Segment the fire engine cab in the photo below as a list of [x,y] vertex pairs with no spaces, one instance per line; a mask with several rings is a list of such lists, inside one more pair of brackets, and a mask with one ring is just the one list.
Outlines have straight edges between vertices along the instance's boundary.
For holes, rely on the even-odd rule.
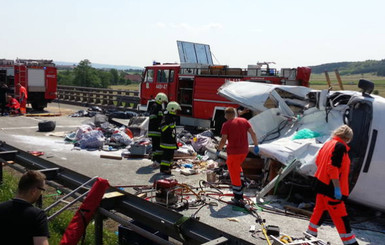
[[43,110],[47,105],[47,103],[55,99],[57,95],[57,70],[52,60],[41,60],[17,59],[15,63],[13,60],[0,59],[0,83],[3,83],[7,84],[10,90],[14,91],[14,95],[20,94],[16,85],[19,83],[27,89],[28,95],[28,101],[34,110]]
[[224,120],[223,113],[224,109],[229,106],[237,107],[238,105],[218,95],[216,90],[227,81],[250,81],[276,84],[308,86],[311,70],[309,67],[299,67],[296,69],[283,69],[279,72],[275,69],[270,67],[271,63],[265,62],[254,65],[249,65],[247,69],[235,68],[230,68],[224,65],[213,65],[209,45],[201,44],[177,41],[181,64],[163,64],[155,63],[151,66],[146,66],[140,88],[140,104],[139,109],[146,110],[149,101],[155,98],[156,94],[163,91],[168,97],[169,101],[176,101],[181,105],[180,120],[180,124],[207,128],[214,127],[218,132]]

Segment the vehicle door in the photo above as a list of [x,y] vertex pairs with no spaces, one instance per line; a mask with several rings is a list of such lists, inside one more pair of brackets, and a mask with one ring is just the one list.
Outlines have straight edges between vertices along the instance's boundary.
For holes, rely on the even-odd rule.
[[139,102],[143,105],[146,105],[148,100],[154,99],[156,94],[154,96],[155,90],[155,84],[154,77],[155,71],[154,73],[154,68],[150,67],[152,68],[146,68],[140,88],[140,94],[141,102]]
[[165,69],[159,69],[157,70],[156,81],[157,81],[156,88],[156,93],[162,92],[165,93],[168,97],[169,101],[176,101],[176,90],[175,73],[176,73],[175,69],[169,68]]
[[45,83],[45,99],[52,100],[52,99],[56,99],[57,95],[57,71],[56,67],[46,67],[45,70],[45,78],[46,76]]

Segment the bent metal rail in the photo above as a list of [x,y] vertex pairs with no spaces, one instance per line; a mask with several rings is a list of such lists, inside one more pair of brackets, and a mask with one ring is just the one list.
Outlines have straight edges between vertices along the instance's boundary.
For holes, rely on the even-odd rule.
[[[103,221],[104,217],[110,218],[137,233],[159,244],[171,244],[171,243],[133,224],[115,213],[119,213],[130,218],[138,221],[173,238],[186,244],[224,244],[251,245],[251,243],[219,230],[215,228],[200,222],[193,218],[189,218],[185,221],[181,222],[185,217],[181,214],[160,205],[152,203],[136,196],[114,187],[110,187],[108,192],[119,192],[124,195],[113,199],[103,200],[95,217],[95,244],[99,245],[103,244]],[[43,171],[50,182],[56,183],[73,190],[81,185],[91,179],[91,178],[49,161],[32,155],[26,152],[9,145],[4,142],[0,141],[0,163],[8,161],[13,161],[25,168]],[[81,194],[81,190],[76,194]],[[88,187],[92,186],[91,182]],[[114,210],[113,214],[110,210]]]
[[139,91],[120,90],[96,88],[58,85],[58,89],[57,100],[59,102],[72,104],[86,106],[100,106],[104,108],[109,107],[114,107],[122,109],[136,109],[136,108],[140,101],[139,95]]

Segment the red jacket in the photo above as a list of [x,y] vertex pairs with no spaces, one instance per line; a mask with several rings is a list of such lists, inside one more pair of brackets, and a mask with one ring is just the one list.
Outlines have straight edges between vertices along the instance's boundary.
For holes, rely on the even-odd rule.
[[6,106],[10,108],[11,109],[15,109],[13,110],[20,109],[20,105],[18,101],[14,98],[11,99],[11,100]]
[[20,86],[19,91],[19,97],[21,100],[23,93],[24,95],[24,99],[28,99],[28,96],[26,88],[24,86]]
[[348,153],[350,148],[341,138],[334,136],[330,141],[326,142],[319,152],[316,160],[317,170],[315,176],[318,181],[317,189],[318,193],[324,194],[333,198],[334,198],[334,186],[331,180],[334,179],[339,179],[341,188],[341,194],[347,198],[349,194],[349,181],[350,159]]

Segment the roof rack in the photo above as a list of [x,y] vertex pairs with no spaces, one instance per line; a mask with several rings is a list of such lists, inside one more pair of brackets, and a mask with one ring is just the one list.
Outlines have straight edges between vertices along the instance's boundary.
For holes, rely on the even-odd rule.
[[14,65],[14,61],[12,60],[4,59],[0,59],[0,65]]
[[16,63],[20,64],[24,64],[28,66],[55,66],[55,63],[54,65],[53,60],[49,60],[39,59],[40,60],[34,59],[18,59],[17,58]]

